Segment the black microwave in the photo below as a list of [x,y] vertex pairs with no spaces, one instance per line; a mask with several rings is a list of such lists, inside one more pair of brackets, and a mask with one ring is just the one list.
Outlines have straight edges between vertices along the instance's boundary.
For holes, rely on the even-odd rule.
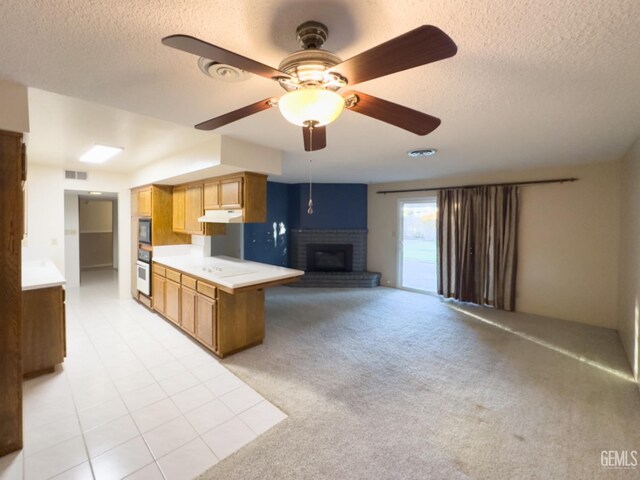
[[151,219],[147,218],[142,218],[138,220],[138,241],[141,243],[150,244],[152,243],[151,234]]

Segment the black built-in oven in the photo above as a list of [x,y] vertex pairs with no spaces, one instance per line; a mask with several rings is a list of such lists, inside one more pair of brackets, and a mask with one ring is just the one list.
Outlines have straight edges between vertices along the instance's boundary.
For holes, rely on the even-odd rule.
[[138,221],[138,241],[141,243],[150,244],[152,243],[151,234],[151,218],[140,218]]

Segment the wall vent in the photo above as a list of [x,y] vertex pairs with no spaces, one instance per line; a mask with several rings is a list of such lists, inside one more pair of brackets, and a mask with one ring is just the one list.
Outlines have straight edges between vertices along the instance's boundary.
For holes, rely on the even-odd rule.
[[87,180],[88,176],[87,172],[78,171],[66,170],[65,171],[65,179]]

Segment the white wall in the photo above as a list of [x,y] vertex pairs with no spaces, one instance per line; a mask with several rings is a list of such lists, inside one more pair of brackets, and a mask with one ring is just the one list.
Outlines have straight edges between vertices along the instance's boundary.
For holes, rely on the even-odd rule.
[[65,239],[64,243],[65,263],[64,274],[67,287],[78,287],[80,283],[79,243],[79,201],[77,192],[65,192],[64,197],[64,207]]
[[275,175],[281,175],[282,151],[256,145],[235,139],[212,134],[211,138],[208,142],[177,152],[172,153],[145,166],[132,175],[131,187],[155,183],[173,185],[206,178],[246,171]]
[[83,199],[80,203],[80,233],[111,233],[113,230],[113,203],[109,200],[91,200]]
[[64,218],[65,206],[64,197],[65,191],[91,191],[114,192],[118,194],[118,228],[119,248],[118,269],[120,297],[125,298],[130,296],[130,248],[130,179],[129,175],[95,171],[89,171],[88,180],[86,181],[64,179],[63,168],[29,164],[28,173],[28,207],[27,211],[29,231],[26,246],[40,249],[52,259],[61,272],[65,273],[65,263]]
[[612,328],[617,328],[615,313],[617,304],[619,207],[620,162],[607,162],[593,165],[472,175],[460,177],[398,183],[370,185],[368,207],[368,270],[382,272],[382,285],[396,286],[397,249],[396,232],[398,223],[397,198],[415,198],[419,193],[378,195],[377,190],[417,188],[544,179],[560,177],[579,177],[579,182],[522,187],[521,200],[516,307],[519,311]]
[[0,130],[4,130],[16,132],[29,132],[28,94],[27,87],[15,83],[0,79]]
[[618,309],[618,330],[636,379],[640,378],[640,229],[640,137],[622,160],[620,258],[619,297]]

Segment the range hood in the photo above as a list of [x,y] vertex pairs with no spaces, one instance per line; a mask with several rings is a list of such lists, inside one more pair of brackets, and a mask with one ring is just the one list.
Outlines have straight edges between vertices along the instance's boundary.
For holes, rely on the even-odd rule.
[[198,218],[198,221],[204,223],[242,223],[243,213],[243,209],[233,209],[231,210],[205,210],[205,215]]

